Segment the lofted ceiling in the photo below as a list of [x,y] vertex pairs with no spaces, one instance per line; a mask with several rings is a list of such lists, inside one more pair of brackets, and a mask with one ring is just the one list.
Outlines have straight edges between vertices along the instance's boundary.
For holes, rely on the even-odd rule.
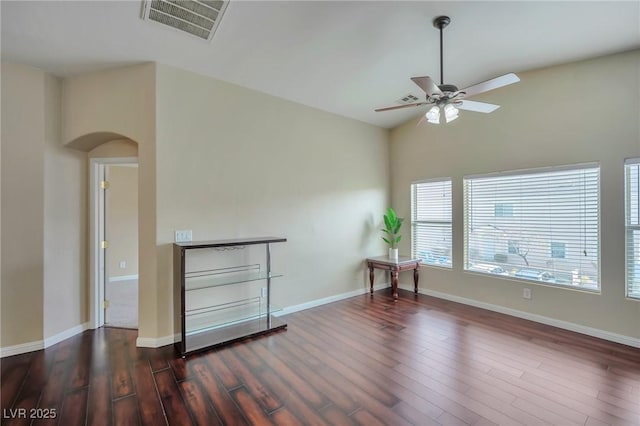
[[[393,105],[408,93],[422,98],[423,94],[408,78],[429,75],[439,81],[439,36],[431,21],[438,15],[449,15],[453,21],[445,31],[444,81],[462,88],[500,75],[640,48],[640,1],[509,1],[484,2],[480,1],[231,1],[211,43],[140,18],[142,1],[4,1],[0,2],[2,59],[32,65],[62,77],[95,70],[149,61],[154,61],[185,69],[337,114],[383,127],[393,127],[420,113],[417,108],[375,113],[374,108]],[[603,76],[603,84],[614,83]]]

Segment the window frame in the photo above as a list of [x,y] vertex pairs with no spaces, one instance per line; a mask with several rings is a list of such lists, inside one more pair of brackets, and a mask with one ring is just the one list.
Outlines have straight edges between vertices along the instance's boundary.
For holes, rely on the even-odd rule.
[[[585,163],[524,169],[468,175],[463,176],[463,204],[464,220],[463,229],[464,235],[463,258],[463,272],[468,273],[479,273],[504,279],[547,286],[555,288],[587,292],[594,294],[601,294],[602,290],[601,245],[602,239],[601,204],[602,200],[601,193],[601,166],[599,162]],[[595,183],[596,204],[595,211],[596,224],[595,237],[597,248],[595,255],[597,270],[594,276],[597,280],[597,288],[584,285],[566,284],[562,282],[547,282],[533,279],[523,278],[514,275],[503,276],[481,272],[471,269],[474,262],[470,257],[470,226],[474,219],[471,212],[472,201],[468,192],[468,183],[475,179],[533,175],[554,172],[587,170],[596,168],[597,174],[597,179]],[[510,243],[519,241],[515,238],[508,238],[505,243],[509,254]],[[520,270],[535,269],[544,269],[541,267],[521,266]],[[551,249],[549,245],[549,260],[553,261],[563,259],[551,257]],[[562,271],[551,271],[551,274],[558,273],[565,273]],[[494,206],[501,203],[493,199]],[[565,259],[567,243],[563,241],[565,245]]]
[[[440,178],[425,179],[411,182],[410,186],[411,204],[411,211],[410,215],[411,223],[411,254],[412,258],[420,258],[416,252],[415,236],[415,224],[425,224],[448,225],[451,233],[450,237],[451,241],[451,245],[449,248],[450,253],[449,257],[450,261],[448,264],[442,264],[427,262],[421,260],[420,265],[445,269],[446,270],[452,270],[454,261],[453,256],[453,181],[452,177],[438,177]],[[450,221],[442,220],[434,221],[416,220],[417,213],[413,207],[417,207],[415,198],[416,194],[416,186],[421,184],[438,183],[442,183],[443,182],[448,182],[450,191],[449,196],[451,200],[449,207],[449,215],[451,219]]]
[[[630,222],[631,202],[630,198],[630,177],[628,174],[629,166],[637,165],[640,169],[640,157],[626,159],[624,163],[624,178],[625,216],[624,220],[625,228],[625,254],[624,258],[625,266],[625,297],[626,299],[640,302],[640,288],[637,295],[631,295],[631,289],[629,283],[631,277],[629,257],[630,234],[632,235],[634,231],[640,232],[640,219],[637,225],[631,225]],[[638,205],[637,207],[640,211],[640,194],[638,194]],[[640,193],[640,178],[639,180],[638,190]]]

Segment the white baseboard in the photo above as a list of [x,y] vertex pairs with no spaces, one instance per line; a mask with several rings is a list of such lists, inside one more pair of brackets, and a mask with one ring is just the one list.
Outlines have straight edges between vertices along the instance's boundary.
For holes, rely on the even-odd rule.
[[[606,340],[638,348],[640,348],[640,339],[569,322],[526,312],[521,311],[514,309],[449,294],[422,288],[418,288],[419,293],[434,297],[484,309],[516,317],[540,323]],[[413,292],[413,286],[405,285],[399,285],[399,288]]]
[[157,338],[138,337],[136,340],[136,346],[138,347],[157,348],[162,346],[171,345],[177,340],[181,337],[178,335],[170,335],[168,336],[164,336]]
[[44,349],[44,340],[40,340],[16,345],[5,347],[0,348],[0,358],[31,352]]
[[139,277],[138,274],[134,274],[136,275],[129,275],[117,276],[109,277],[109,282],[127,281],[132,280],[138,280]]
[[81,333],[86,330],[90,328],[90,324],[91,323],[88,322],[78,325],[51,336],[44,339],[44,348],[47,348],[69,338]]
[[[560,320],[479,301],[423,288],[419,288],[419,293],[512,316],[560,328],[618,343],[634,347],[640,348],[640,339]],[[31,342],[0,348],[0,358],[44,349],[91,328],[89,322],[87,322],[51,336],[43,340]],[[273,316],[281,316],[342,300],[367,293],[370,289],[367,287],[287,307]],[[179,339],[180,335],[169,335],[156,338],[138,337],[136,341],[136,347],[144,347],[155,348],[172,344]],[[389,287],[389,283],[382,283],[374,286],[374,291]],[[413,292],[413,286],[400,284],[398,288]]]
[[86,322],[48,337],[43,340],[36,341],[0,348],[0,358],[31,352],[48,348],[64,340],[81,333],[90,328],[90,323]]
[[[336,295],[314,300],[300,304],[284,308],[284,309],[273,314],[273,316],[281,316],[308,309],[326,304],[364,294],[370,291],[369,287],[368,287]],[[382,283],[374,286],[374,291],[389,287],[390,283]]]

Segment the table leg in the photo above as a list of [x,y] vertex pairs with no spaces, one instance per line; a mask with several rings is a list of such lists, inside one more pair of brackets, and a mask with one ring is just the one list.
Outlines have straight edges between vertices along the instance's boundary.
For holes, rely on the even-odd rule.
[[391,271],[392,281],[392,289],[394,301],[398,299],[398,276],[399,274],[397,270],[393,270]]
[[370,294],[373,295],[374,274],[374,268],[372,264],[369,264],[369,269],[370,287]]
[[419,266],[418,264],[414,270],[414,291],[417,295],[418,291],[419,271]]

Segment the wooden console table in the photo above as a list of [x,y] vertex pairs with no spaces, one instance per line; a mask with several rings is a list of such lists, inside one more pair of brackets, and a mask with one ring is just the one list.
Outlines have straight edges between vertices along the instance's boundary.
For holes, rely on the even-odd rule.
[[391,272],[392,290],[394,300],[398,300],[398,276],[401,271],[413,269],[414,285],[414,292],[418,294],[418,287],[419,273],[420,259],[416,259],[404,256],[399,256],[397,260],[390,259],[388,256],[379,256],[366,259],[369,270],[370,283],[371,287],[371,294],[373,294],[374,274],[374,269],[381,269]]

